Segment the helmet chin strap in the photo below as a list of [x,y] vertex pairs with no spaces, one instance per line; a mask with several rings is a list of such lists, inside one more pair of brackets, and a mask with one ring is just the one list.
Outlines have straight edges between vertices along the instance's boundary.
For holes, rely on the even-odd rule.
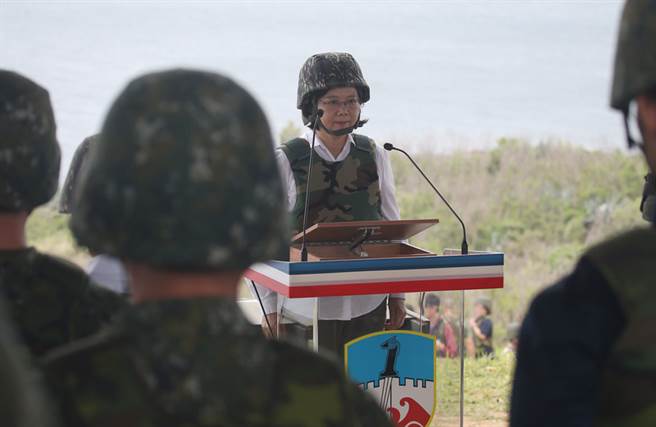
[[330,129],[326,127],[320,118],[318,121],[319,128],[323,130],[327,133],[333,136],[342,136],[347,135],[353,132],[356,128],[361,126],[360,123],[360,113],[357,119],[355,125],[345,128],[337,130]]

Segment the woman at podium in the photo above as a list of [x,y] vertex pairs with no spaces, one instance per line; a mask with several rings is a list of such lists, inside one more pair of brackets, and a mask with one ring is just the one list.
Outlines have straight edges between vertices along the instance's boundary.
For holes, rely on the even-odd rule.
[[[352,132],[366,123],[361,116],[362,107],[370,98],[370,89],[356,60],[348,53],[333,52],[316,54],[307,59],[300,71],[298,85],[297,108],[301,110],[303,121],[307,128],[302,135],[283,144],[277,151],[277,158],[287,195],[292,227],[295,232],[302,232],[304,220],[306,183],[310,182],[306,228],[316,223],[365,220],[398,220],[400,216],[394,193],[394,180],[388,153],[370,138]],[[343,361],[344,344],[353,339],[385,328],[386,308],[389,307],[390,321],[387,327],[391,329],[399,328],[405,319],[404,294],[318,298],[319,348],[336,353]],[[285,299],[269,289],[258,286],[267,319],[263,319],[263,326],[268,333],[267,318],[272,328],[276,329],[279,308],[305,319],[311,318],[314,299]],[[308,179],[309,163],[313,137],[314,141],[311,175]]]

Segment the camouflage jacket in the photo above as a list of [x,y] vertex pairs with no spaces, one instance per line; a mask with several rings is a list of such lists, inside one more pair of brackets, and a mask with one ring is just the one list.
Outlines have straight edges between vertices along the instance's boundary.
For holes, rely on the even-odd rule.
[[[310,182],[310,198],[308,212],[307,226],[321,222],[328,222],[382,219],[381,207],[380,186],[375,157],[375,146],[373,141],[365,136],[353,135],[355,144],[346,158],[340,162],[327,162],[315,153],[313,157],[312,176]],[[296,232],[302,229],[310,147],[305,139],[297,138],[283,144],[281,148],[289,161],[296,185],[296,202],[291,212],[292,229]]]
[[46,427],[56,425],[51,408],[44,396],[39,377],[34,374],[29,356],[22,345],[20,345],[14,333],[11,323],[6,315],[6,307],[0,300],[0,419],[3,426],[22,427]]
[[99,330],[124,304],[122,297],[93,285],[84,272],[72,264],[54,257],[42,254],[32,248],[0,251],[0,294],[6,299],[10,315],[21,337],[34,356],[40,356],[56,347],[89,335]]
[[47,357],[45,366],[47,379],[53,393],[59,400],[60,409],[66,426],[197,426],[306,427],[383,426],[390,425],[386,416],[373,400],[347,381],[337,365],[315,354],[283,342],[265,340],[260,331],[249,325],[234,300],[210,299],[160,301],[138,304],[125,311],[115,324],[102,333],[58,351]]
[[605,278],[618,299],[626,320],[625,327],[612,349],[603,373],[600,413],[601,425],[616,426],[653,426],[656,418],[656,314],[656,276],[654,265],[656,254],[656,228],[651,228],[633,230],[592,248],[586,255]]

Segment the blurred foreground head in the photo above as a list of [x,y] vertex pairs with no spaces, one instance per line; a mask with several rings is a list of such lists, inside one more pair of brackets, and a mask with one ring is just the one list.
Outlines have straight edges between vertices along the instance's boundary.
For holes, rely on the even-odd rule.
[[60,151],[56,138],[56,125],[48,91],[36,83],[16,73],[0,69],[0,212],[11,212],[29,211],[49,201],[57,190],[60,161]]
[[129,83],[110,108],[98,140],[81,175],[79,188],[75,191],[71,227],[79,243],[98,253],[105,253],[125,260],[173,270],[193,271],[238,270],[274,257],[287,241],[286,216],[281,182],[274,156],[272,139],[267,121],[259,105],[245,90],[231,80],[218,74],[188,70],[173,70],[145,75]]
[[652,172],[656,171],[656,0],[627,0],[621,20],[615,60],[614,74],[611,99],[611,106],[623,112],[626,133],[629,147],[637,146],[641,148]]
[[70,214],[73,209],[72,203],[74,194],[82,171],[86,166],[88,162],[89,152],[91,148],[96,142],[98,138],[98,135],[93,135],[84,139],[82,143],[78,147],[71,162],[64,184],[61,191],[61,196],[59,202],[59,213]]

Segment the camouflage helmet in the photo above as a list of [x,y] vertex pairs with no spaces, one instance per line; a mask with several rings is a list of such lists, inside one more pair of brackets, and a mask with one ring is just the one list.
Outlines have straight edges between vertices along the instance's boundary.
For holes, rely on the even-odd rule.
[[81,173],[83,167],[85,167],[88,161],[88,155],[90,147],[95,144],[98,138],[98,135],[94,135],[84,139],[82,143],[78,147],[75,152],[73,159],[71,163],[63,186],[59,203],[59,213],[71,214],[72,210],[73,194],[77,186],[78,179]]
[[56,137],[56,125],[48,91],[29,79],[10,71],[0,70],[0,211],[9,212],[28,211],[49,201],[57,190],[60,164],[60,150]]
[[640,205],[640,209],[645,220],[652,223],[656,223],[656,174],[650,173],[645,176],[645,184],[644,184],[642,200]]
[[303,121],[307,124],[316,100],[314,98],[317,93],[340,87],[353,87],[357,89],[362,104],[370,100],[370,89],[364,78],[359,65],[351,54],[338,52],[316,54],[307,59],[300,70],[299,76],[297,100],[297,108],[302,111]]
[[475,300],[475,304],[476,304],[480,305],[486,309],[488,315],[492,314],[492,302],[490,298],[484,297],[480,297]]
[[620,24],[619,34],[616,51],[611,99],[611,106],[616,109],[626,111],[631,100],[641,93],[656,88],[656,0],[627,0]]
[[75,193],[71,227],[79,243],[98,253],[105,253],[126,260],[174,270],[226,270],[243,269],[255,262],[267,260],[279,255],[288,237],[286,214],[282,185],[273,150],[273,141],[265,115],[251,95],[230,79],[213,73],[189,70],[171,70],[143,76],[129,83],[110,108],[97,143],[91,151],[88,165],[82,172],[80,187]]

